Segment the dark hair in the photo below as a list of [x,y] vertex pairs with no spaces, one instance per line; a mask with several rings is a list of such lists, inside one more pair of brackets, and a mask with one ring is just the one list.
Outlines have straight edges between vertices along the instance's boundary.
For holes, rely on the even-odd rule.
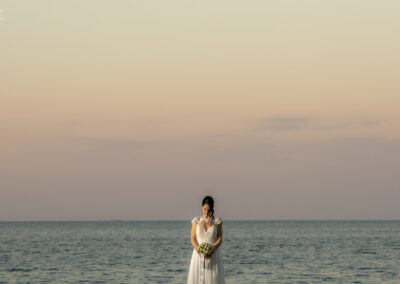
[[211,196],[207,196],[203,199],[202,204],[203,207],[206,204],[208,204],[210,207],[212,214],[212,218],[214,218],[214,200]]

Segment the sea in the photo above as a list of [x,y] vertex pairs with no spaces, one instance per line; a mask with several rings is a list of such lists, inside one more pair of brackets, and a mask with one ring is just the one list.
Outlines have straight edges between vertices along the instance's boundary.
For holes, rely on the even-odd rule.
[[[193,249],[190,242],[191,219],[186,221],[113,221],[29,222],[0,222],[0,283],[186,283],[189,265]],[[226,283],[400,283],[400,221],[233,221],[225,220],[223,224],[223,242],[221,246]]]

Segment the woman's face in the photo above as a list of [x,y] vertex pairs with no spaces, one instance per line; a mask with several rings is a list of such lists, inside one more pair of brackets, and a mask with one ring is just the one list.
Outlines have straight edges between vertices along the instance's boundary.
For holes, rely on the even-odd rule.
[[210,217],[211,217],[212,213],[212,212],[209,205],[207,204],[205,204],[202,206],[203,216]]

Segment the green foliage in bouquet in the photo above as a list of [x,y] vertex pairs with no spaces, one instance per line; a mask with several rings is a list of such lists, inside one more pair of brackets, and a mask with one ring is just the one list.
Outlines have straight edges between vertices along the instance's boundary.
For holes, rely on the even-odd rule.
[[198,253],[199,252],[205,255],[210,255],[213,251],[213,246],[208,243],[205,243],[205,242],[201,244],[200,245],[198,249]]

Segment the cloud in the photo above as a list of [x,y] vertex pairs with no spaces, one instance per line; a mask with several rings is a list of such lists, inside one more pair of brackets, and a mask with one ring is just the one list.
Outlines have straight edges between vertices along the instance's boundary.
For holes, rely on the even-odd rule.
[[124,138],[99,137],[98,137],[81,137],[73,139],[76,145],[76,143],[86,148],[90,148],[94,150],[113,151],[111,152],[118,151],[124,151],[137,150],[157,145],[161,143],[160,141],[144,140],[140,140]]
[[5,21],[8,19],[4,17],[2,17],[1,13],[4,11],[0,10],[0,21]]
[[337,129],[350,127],[349,126],[352,124],[348,122],[333,122],[321,121],[312,126],[312,129],[317,131],[322,130],[320,131],[326,130]]
[[106,138],[96,138],[98,139],[93,139],[90,141],[99,146],[109,147],[114,148],[135,148],[142,147],[147,144],[146,142],[142,141],[126,139]]
[[283,116],[279,117],[271,117],[263,119],[262,118],[263,129],[271,130],[276,131],[290,131],[304,128],[312,123],[313,118],[304,116]]
[[381,120],[364,120],[360,122],[360,124],[365,125],[374,125],[381,124],[384,122]]
[[350,127],[355,126],[375,126],[383,123],[383,120],[373,119],[357,119],[353,120],[333,119],[317,117],[303,116],[278,116],[274,117],[270,117],[264,118],[260,120],[262,125],[259,129],[265,130],[276,131],[292,131],[304,129],[310,129],[316,131],[323,131],[335,129],[341,129]]

